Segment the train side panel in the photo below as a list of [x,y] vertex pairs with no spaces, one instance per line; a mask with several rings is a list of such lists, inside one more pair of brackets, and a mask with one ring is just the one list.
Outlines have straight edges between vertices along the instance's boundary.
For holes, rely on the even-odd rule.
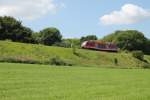
[[93,41],[86,41],[82,43],[81,47],[85,49],[92,49],[97,50],[104,51],[117,52],[117,48],[118,49],[116,45],[112,43],[99,42]]

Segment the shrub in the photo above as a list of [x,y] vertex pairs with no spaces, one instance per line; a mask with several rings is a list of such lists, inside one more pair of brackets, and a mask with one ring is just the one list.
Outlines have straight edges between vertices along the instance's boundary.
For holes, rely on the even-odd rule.
[[55,65],[62,66],[60,65],[65,66],[70,66],[74,65],[70,62],[66,60],[62,60],[58,57],[51,58],[50,61],[38,61],[28,57],[18,56],[11,56],[9,57],[0,57],[0,62],[15,63],[19,63],[34,64],[43,64],[47,65],[52,64],[50,65]]
[[114,64],[117,65],[118,65],[118,59],[116,58],[114,58]]
[[63,65],[64,63],[59,59],[61,58],[56,57],[55,58],[51,58],[50,63],[50,64],[55,65]]
[[37,61],[34,60],[26,57],[22,57],[16,56],[17,57],[13,56],[9,56],[11,57],[2,57],[0,58],[0,62],[4,62],[13,63],[20,63],[33,64],[41,64],[41,62]]
[[55,57],[50,59],[50,63],[51,65],[55,65],[62,66],[60,65],[65,66],[72,66],[72,64],[66,61],[62,60],[58,57]]
[[73,54],[77,54],[76,46],[73,45],[72,50]]
[[149,63],[145,63],[140,66],[143,68],[149,69],[150,68],[150,64]]
[[133,57],[143,61],[144,59],[144,53],[141,51],[133,51],[132,54]]
[[53,44],[53,46],[63,47],[68,48],[70,48],[70,44],[68,44],[64,42],[55,42],[57,43]]

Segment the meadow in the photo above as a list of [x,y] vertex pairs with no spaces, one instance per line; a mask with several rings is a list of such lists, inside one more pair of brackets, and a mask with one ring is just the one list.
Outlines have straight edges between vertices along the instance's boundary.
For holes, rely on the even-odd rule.
[[150,74],[150,70],[146,69],[113,69],[94,67],[85,67],[75,66],[71,67],[69,66],[59,66],[28,64],[22,64],[4,63],[0,63],[0,100],[150,100],[150,80],[149,78]]

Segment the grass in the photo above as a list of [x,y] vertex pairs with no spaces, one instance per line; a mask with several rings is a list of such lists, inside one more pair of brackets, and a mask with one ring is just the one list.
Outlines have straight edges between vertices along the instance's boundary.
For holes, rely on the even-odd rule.
[[[72,49],[70,48],[55,47],[51,46],[52,47],[47,46],[30,44],[18,43],[6,41],[0,41],[0,61],[3,61],[8,60],[16,62],[19,60],[21,60],[18,62],[22,62],[27,63],[27,62],[32,63],[41,63],[45,64],[49,63],[51,59],[58,57],[63,62],[71,64],[77,66],[89,66],[89,67],[93,66],[106,67],[125,68],[132,68],[137,66],[137,60],[131,56],[133,55],[129,53],[128,54],[124,53],[112,53],[96,51],[86,50],[81,49],[77,49],[77,54],[74,54]],[[115,66],[114,62],[114,58],[118,60],[118,66]],[[150,56],[146,56],[146,59],[149,63],[150,61]]]
[[78,67],[56,66],[40,65],[20,64],[4,63],[0,63],[0,100],[150,100],[150,80],[149,78],[150,74],[150,70],[142,69],[107,69],[95,67]]

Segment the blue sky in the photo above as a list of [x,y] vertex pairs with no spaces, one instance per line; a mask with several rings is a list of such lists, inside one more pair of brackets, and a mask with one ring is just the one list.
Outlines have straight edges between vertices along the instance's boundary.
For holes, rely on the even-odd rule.
[[[39,7],[40,1],[41,0],[33,0],[33,3],[36,2],[38,6],[35,6],[35,8],[26,5],[24,6],[26,9],[19,7],[23,10],[17,10],[17,8],[18,4],[14,4],[13,4],[8,0],[2,0],[0,5],[0,13],[4,10],[8,10],[7,13],[2,14],[5,15],[11,15],[22,20],[23,24],[31,28],[35,31],[39,31],[44,28],[51,27],[55,27],[59,29],[65,38],[76,38],[87,35],[92,34],[96,35],[100,38],[117,30],[133,29],[138,30],[142,32],[148,37],[150,38],[150,32],[149,28],[150,22],[150,0],[54,0],[50,0],[50,2],[48,6],[48,0],[45,0],[45,5],[41,8],[37,9],[36,7]],[[130,12],[133,7],[133,12],[137,12],[134,17],[130,15],[131,14],[125,15],[121,10],[124,6],[125,10]],[[6,9],[5,5],[12,7],[14,7],[14,11],[12,10]],[[13,12],[15,13],[9,13],[9,11]],[[123,17],[118,16],[121,14]],[[109,19],[112,18],[112,15],[114,19]],[[17,2],[17,0],[13,0],[15,1]],[[31,0],[27,0],[25,1],[29,1]],[[28,20],[27,18],[28,15]],[[103,16],[103,21],[102,19]],[[136,19],[138,20],[133,20]]]

